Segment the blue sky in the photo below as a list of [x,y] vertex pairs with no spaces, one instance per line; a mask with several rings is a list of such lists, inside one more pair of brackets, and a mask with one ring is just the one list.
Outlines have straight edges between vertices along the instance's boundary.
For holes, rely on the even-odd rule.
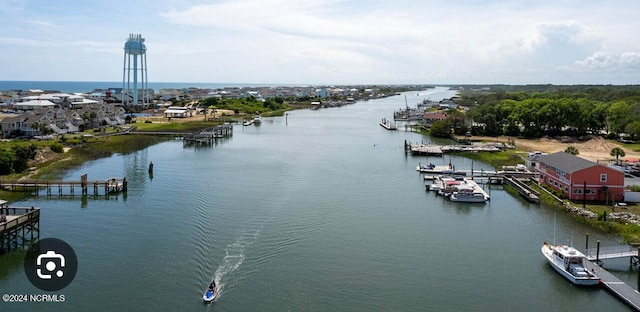
[[516,84],[549,83],[554,84],[640,84],[640,0],[589,1],[565,0],[545,1],[492,1],[488,0],[432,1],[249,0],[209,1],[170,0],[138,1],[0,0],[0,80],[123,81],[123,46],[130,33],[140,33],[146,39],[149,82],[185,82],[303,84],[489,84],[497,83]]

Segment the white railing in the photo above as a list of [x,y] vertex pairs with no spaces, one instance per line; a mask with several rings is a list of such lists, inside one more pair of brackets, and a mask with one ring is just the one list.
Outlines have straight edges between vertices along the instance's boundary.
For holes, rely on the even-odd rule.
[[589,260],[602,259],[624,258],[625,257],[638,256],[638,248],[633,246],[625,245],[621,245],[622,246],[601,247],[599,251],[599,256],[597,248],[589,248],[585,254]]

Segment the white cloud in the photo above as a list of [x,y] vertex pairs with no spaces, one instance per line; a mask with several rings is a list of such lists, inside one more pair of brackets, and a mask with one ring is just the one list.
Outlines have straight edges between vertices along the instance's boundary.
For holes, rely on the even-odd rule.
[[575,68],[587,71],[598,71],[602,70],[607,71],[635,71],[640,70],[640,53],[636,52],[625,52],[618,54],[613,54],[597,53],[575,63]]
[[[8,14],[0,23],[4,36],[0,38],[0,49],[7,51],[2,57],[44,59],[59,58],[71,66],[74,59],[103,64],[105,59],[122,59],[122,46],[128,33],[142,33],[147,40],[150,76],[161,81],[214,81],[308,83],[554,83],[583,80],[585,75],[599,79],[598,71],[634,68],[634,55],[640,51],[640,43],[629,36],[640,31],[640,22],[633,17],[640,7],[640,3],[626,0],[577,4],[574,0],[560,0],[553,2],[463,0],[454,2],[441,0],[356,1],[350,0],[226,0],[189,5],[190,1],[162,0],[135,2],[136,8],[156,12],[134,18],[121,9],[105,19],[96,18],[96,13],[104,11],[111,4],[99,2],[97,6],[49,7],[30,7],[28,3],[21,3],[22,14]],[[0,79],[11,79],[11,72],[36,72],[28,62],[16,62],[8,59],[0,61],[7,69],[0,73]],[[640,82],[640,73],[628,73],[624,82]],[[610,75],[601,83],[614,83],[615,75]],[[121,65],[119,61],[109,65],[119,72]],[[119,80],[116,76],[101,80]],[[76,74],[81,81],[84,71]]]

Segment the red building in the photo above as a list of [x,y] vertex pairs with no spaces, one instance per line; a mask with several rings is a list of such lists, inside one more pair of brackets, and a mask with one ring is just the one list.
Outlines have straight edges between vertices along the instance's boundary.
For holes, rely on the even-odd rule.
[[624,173],[606,166],[601,165],[564,152],[558,152],[550,155],[540,155],[536,157],[539,162],[538,173],[539,171],[539,182],[545,184],[554,189],[564,193],[570,200],[581,201],[586,195],[586,200],[591,201],[624,201]]

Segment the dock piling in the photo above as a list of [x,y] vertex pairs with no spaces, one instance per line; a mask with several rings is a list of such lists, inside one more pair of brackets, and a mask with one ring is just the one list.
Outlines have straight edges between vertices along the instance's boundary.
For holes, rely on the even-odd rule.
[[586,233],[586,243],[585,250],[588,250],[589,244],[589,233]]

